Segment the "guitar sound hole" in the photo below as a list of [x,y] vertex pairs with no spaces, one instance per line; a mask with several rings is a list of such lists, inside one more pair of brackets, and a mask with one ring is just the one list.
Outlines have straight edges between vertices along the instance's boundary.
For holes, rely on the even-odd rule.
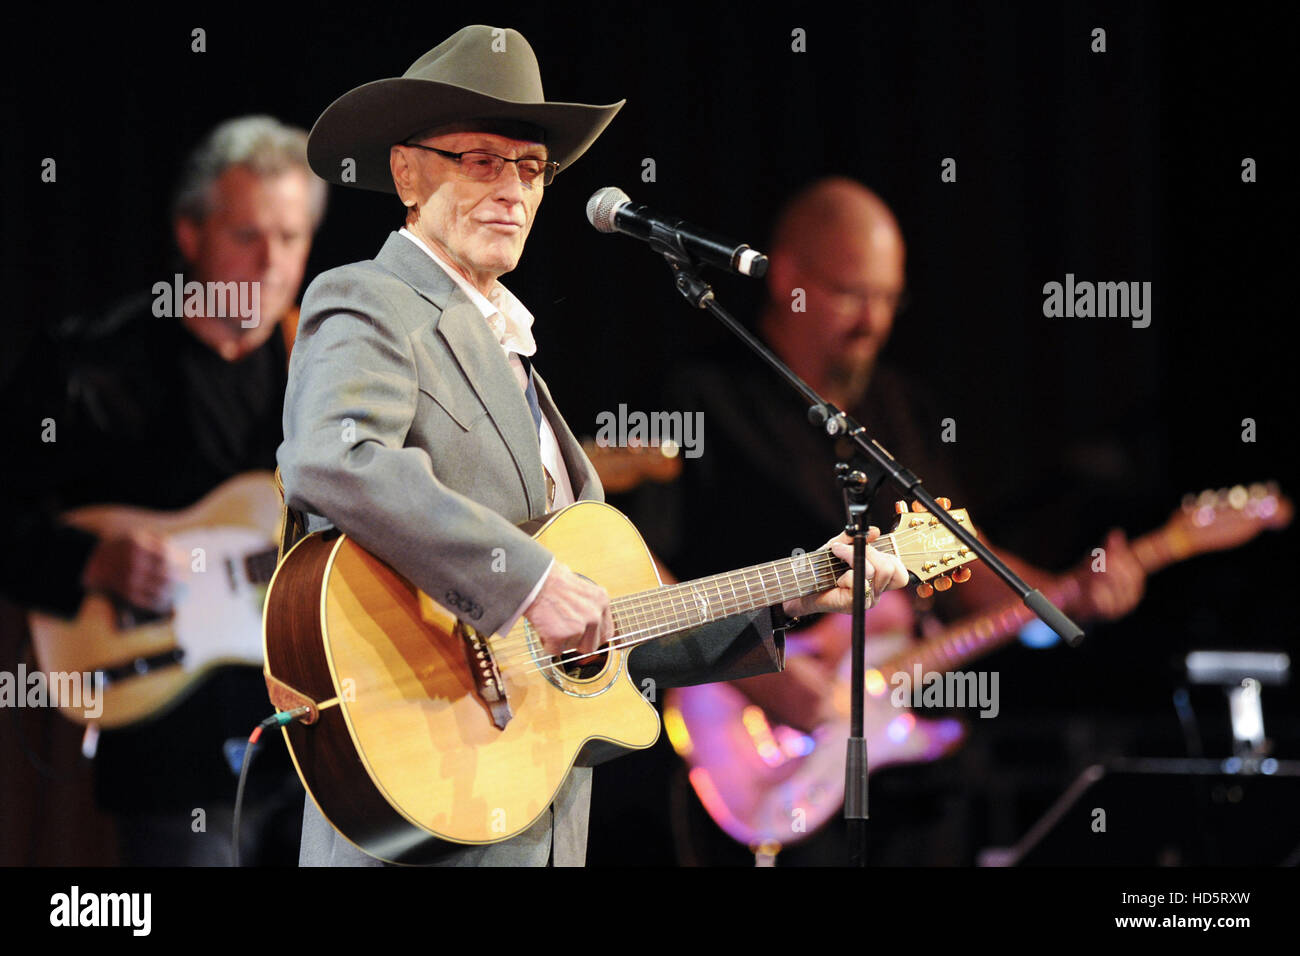
[[557,668],[568,678],[574,680],[586,680],[596,677],[604,670],[608,655],[608,651],[603,648],[597,650],[593,655],[580,659],[566,656],[566,660],[560,661],[552,658],[556,663]]

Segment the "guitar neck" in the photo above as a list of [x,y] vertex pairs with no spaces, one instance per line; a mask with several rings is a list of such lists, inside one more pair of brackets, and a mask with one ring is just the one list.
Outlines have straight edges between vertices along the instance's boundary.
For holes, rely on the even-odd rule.
[[[850,566],[826,548],[820,550],[691,581],[624,596],[611,601],[616,633],[622,643],[636,643],[670,635],[739,614],[745,613],[832,588]],[[871,546],[886,554],[896,553],[893,533],[874,540]]]
[[[884,673],[910,671],[918,663],[924,671],[948,671],[959,667],[1012,641],[1024,626],[1037,616],[1020,602],[1010,601],[993,610],[965,620],[889,659],[876,669]],[[1132,550],[1146,573],[1151,574],[1195,553],[1189,540],[1171,526],[1150,533],[1131,543]],[[1078,610],[1082,593],[1077,580],[1066,576],[1047,588],[1047,598],[1068,613]]]

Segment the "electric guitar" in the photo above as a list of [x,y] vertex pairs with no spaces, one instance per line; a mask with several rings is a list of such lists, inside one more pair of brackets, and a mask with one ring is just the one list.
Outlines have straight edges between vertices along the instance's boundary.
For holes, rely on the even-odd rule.
[[[847,654],[826,683],[841,716],[807,733],[774,722],[735,687],[725,682],[668,690],[663,721],[676,752],[688,763],[692,788],[716,824],[738,842],[766,852],[801,842],[840,812],[844,800],[845,758],[849,724],[850,660]],[[892,675],[951,671],[1014,640],[1034,615],[1021,603],[1013,601],[959,623],[919,643],[889,637],[868,639],[864,722],[871,772],[892,765],[933,761],[959,747],[966,732],[959,721],[918,719],[908,708],[891,704]],[[1189,496],[1163,527],[1134,541],[1130,547],[1148,575],[1198,554],[1236,548],[1268,529],[1285,527],[1292,519],[1293,505],[1271,484]],[[1080,590],[1077,581],[1066,577],[1046,593],[1050,600],[1068,611],[1079,604]]]
[[677,479],[682,469],[682,457],[676,443],[668,442],[656,445],[601,446],[593,438],[582,441],[583,450],[597,472],[606,494],[620,494],[630,491],[646,482],[664,483]]
[[[75,722],[113,729],[158,715],[217,667],[232,665],[261,666],[261,612],[266,586],[274,572],[277,554],[273,539],[280,518],[281,498],[270,472],[251,472],[229,479],[190,508],[173,512],[110,505],[82,507],[62,516],[67,523],[102,536],[138,529],[154,531],[187,556],[170,612],[162,615],[129,606],[104,594],[88,594],[73,620],[35,611],[28,616],[37,666],[48,675],[49,687],[81,674],[82,694],[59,697],[60,712]],[[86,714],[86,676],[97,673],[103,678],[102,713],[93,719]]]
[[[264,618],[267,686],[277,709],[306,715],[282,728],[302,782],[332,826],[364,851],[387,861],[413,864],[437,858],[453,844],[483,844],[506,840],[528,829],[549,806],[571,768],[653,745],[659,733],[659,715],[627,675],[626,656],[636,645],[829,588],[848,567],[826,549],[671,586],[662,586],[647,548],[629,520],[608,505],[584,500],[549,516],[533,536],[566,565],[607,589],[617,636],[593,657],[548,656],[526,617],[505,634],[479,634],[345,535],[327,531],[305,537],[286,556],[270,585]],[[872,545],[896,556],[924,581],[976,558],[932,517],[916,515]]]

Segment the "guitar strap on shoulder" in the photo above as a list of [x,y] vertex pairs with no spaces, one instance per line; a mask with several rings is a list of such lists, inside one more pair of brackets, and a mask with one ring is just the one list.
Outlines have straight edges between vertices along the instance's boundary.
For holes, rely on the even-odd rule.
[[280,494],[282,502],[281,516],[277,535],[278,547],[277,566],[281,563],[288,552],[306,534],[306,523],[301,513],[288,506],[280,471],[277,466],[274,475],[275,485]]

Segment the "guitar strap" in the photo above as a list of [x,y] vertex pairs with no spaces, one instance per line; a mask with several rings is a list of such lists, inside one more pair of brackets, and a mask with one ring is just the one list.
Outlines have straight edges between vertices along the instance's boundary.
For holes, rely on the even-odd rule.
[[[282,505],[280,520],[276,537],[278,544],[277,568],[288,552],[306,534],[306,521],[300,513],[287,505],[280,469],[277,465],[274,474],[275,485],[281,497]],[[301,313],[297,306],[290,308],[281,320],[280,330],[285,349],[286,357],[291,356]]]
[[275,485],[281,497],[282,504],[280,522],[276,537],[278,544],[277,567],[295,544],[306,535],[306,522],[301,513],[287,505],[280,469],[276,467],[274,475]]

